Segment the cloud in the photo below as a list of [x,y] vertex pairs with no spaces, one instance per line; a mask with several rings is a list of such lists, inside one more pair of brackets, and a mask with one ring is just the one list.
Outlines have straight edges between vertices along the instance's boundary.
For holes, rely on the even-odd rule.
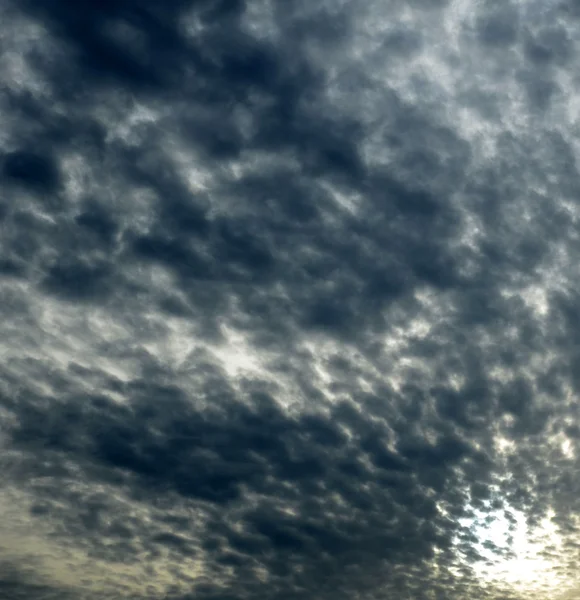
[[371,2],[359,11],[344,2],[182,0],[178,2],[27,0],[2,7],[2,73],[0,165],[1,459],[0,589],[6,598],[159,599],[395,597],[421,599],[552,597],[577,590],[578,458],[577,178],[572,60],[578,37],[572,6],[541,3]]

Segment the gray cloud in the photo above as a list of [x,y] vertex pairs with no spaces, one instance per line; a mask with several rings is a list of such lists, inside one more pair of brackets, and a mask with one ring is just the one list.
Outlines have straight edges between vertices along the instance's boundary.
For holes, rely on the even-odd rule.
[[578,36],[571,5],[449,2],[369,3],[360,11],[346,3],[187,1],[180,2],[27,0],[2,7],[2,74],[0,158],[1,332],[0,443],[2,447],[0,590],[6,598],[159,599],[395,597],[416,599],[572,597],[577,589],[578,461],[577,183],[573,59]]

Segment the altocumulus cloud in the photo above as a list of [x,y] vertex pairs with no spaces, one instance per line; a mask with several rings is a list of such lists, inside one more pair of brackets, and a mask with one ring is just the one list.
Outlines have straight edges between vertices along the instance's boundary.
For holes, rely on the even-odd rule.
[[577,60],[580,41],[580,11],[575,2],[435,0],[386,1],[300,0],[4,0],[0,9],[0,470],[0,595],[8,600],[216,600],[382,598],[426,600],[579,598],[580,551],[580,286]]

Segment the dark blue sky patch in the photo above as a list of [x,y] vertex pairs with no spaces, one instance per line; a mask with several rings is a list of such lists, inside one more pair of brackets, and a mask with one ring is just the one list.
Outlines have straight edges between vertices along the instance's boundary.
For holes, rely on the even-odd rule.
[[60,175],[58,167],[52,157],[25,150],[21,150],[8,153],[3,158],[2,173],[6,183],[13,182],[31,191],[53,194],[57,192],[60,182]]

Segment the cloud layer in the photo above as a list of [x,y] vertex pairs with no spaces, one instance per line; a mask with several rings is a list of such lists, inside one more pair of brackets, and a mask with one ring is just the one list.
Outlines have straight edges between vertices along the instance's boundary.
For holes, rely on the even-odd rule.
[[0,119],[0,446],[0,595],[8,599],[173,600],[396,598],[419,600],[575,598],[579,591],[579,343],[577,79],[573,68],[580,38],[580,14],[574,3],[425,0],[354,3],[326,1],[154,0],[7,0],[0,10]]

